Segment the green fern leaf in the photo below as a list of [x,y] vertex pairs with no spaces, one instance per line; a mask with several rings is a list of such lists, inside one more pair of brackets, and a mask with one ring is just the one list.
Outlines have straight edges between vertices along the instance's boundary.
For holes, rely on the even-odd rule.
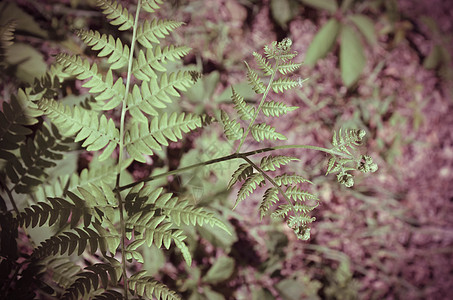
[[299,82],[288,78],[278,78],[278,79],[272,82],[272,88],[275,93],[283,92],[285,91],[296,87],[299,86]]
[[258,142],[259,142],[265,139],[274,140],[278,139],[279,140],[284,140],[288,139],[282,134],[277,132],[275,132],[275,128],[271,127],[271,126],[264,123],[259,123],[261,124],[254,124],[251,129],[251,133],[254,139]]
[[256,186],[261,186],[264,182],[264,178],[262,174],[260,173],[254,173],[250,175],[249,175],[242,186],[238,192],[237,198],[235,203],[233,207],[233,209],[235,209],[237,205],[253,192],[258,187]]
[[236,93],[236,92],[233,87],[232,90],[232,96],[231,98],[234,104],[235,104],[234,107],[242,120],[252,120],[255,114],[255,108],[249,105],[245,102],[243,97]]
[[265,75],[268,76],[272,75],[274,72],[273,68],[272,67],[268,61],[262,56],[258,53],[257,52],[253,52],[253,55],[259,67],[259,68],[263,70]]
[[103,106],[102,110],[109,110],[114,108],[121,102],[125,92],[125,86],[120,77],[113,85],[113,75],[111,70],[108,71],[106,75],[105,80],[99,72],[96,64],[90,65],[87,60],[82,61],[80,57],[74,55],[72,56],[65,54],[58,54],[55,60],[64,67],[64,71],[76,76],[79,80],[89,79],[82,86],[90,89],[89,92],[93,94],[98,93],[98,95],[94,97],[98,101],[111,100]]
[[153,48],[152,42],[153,43],[159,44],[159,38],[163,38],[175,29],[179,27],[185,23],[169,20],[163,20],[153,19],[150,23],[147,19],[141,26],[138,27],[137,32],[137,41],[145,47],[148,48]]
[[293,72],[300,68],[302,65],[302,63],[295,63],[290,61],[290,62],[283,64],[282,64],[278,66],[278,70],[281,74],[285,75],[289,73]]
[[138,55],[138,58],[133,61],[132,72],[136,78],[144,81],[148,81],[152,78],[158,78],[154,70],[164,72],[167,70],[160,63],[166,63],[166,61],[174,61],[188,54],[191,48],[186,46],[176,47],[172,45],[164,47],[162,50],[159,45],[155,47],[154,52],[151,48],[147,49],[146,54],[141,49]]
[[104,263],[99,263],[85,268],[83,272],[76,274],[77,278],[73,284],[67,289],[61,299],[70,299],[70,300],[74,299],[85,298],[80,296],[88,294],[93,290],[99,290],[101,284],[104,289],[106,289],[111,281],[112,285],[116,285],[118,281],[117,271],[115,269],[112,265]]
[[247,76],[249,83],[252,87],[252,88],[257,94],[261,94],[265,92],[266,88],[262,81],[260,79],[258,75],[254,70],[250,68],[248,64],[245,62],[247,69]]
[[310,193],[306,191],[304,191],[295,186],[291,186],[293,187],[288,187],[285,192],[287,195],[295,200],[303,201],[310,200],[317,200],[318,198],[317,196]]
[[17,25],[17,21],[13,20],[10,20],[0,27],[0,48],[5,48],[11,46],[14,42],[13,43],[14,36],[14,32]]
[[299,160],[298,158],[281,155],[273,156],[269,155],[271,156],[266,156],[261,159],[260,166],[263,171],[274,171],[282,165],[287,165],[290,161]]
[[227,188],[230,189],[237,181],[241,181],[247,178],[247,177],[253,173],[253,168],[251,165],[247,164],[241,164],[235,172],[234,172],[230,181]]
[[169,117],[165,112],[161,117],[159,122],[157,117],[153,118],[149,124],[149,128],[143,124],[133,123],[130,129],[126,132],[125,141],[125,145],[128,152],[133,159],[141,162],[145,162],[143,155],[152,155],[153,150],[161,150],[161,145],[168,146],[168,140],[175,142],[182,137],[182,133],[186,133],[197,128],[201,127],[201,117],[191,114],[187,114],[183,113],[179,114],[175,112]]
[[279,116],[295,110],[299,108],[300,107],[294,106],[288,107],[285,103],[281,102],[271,101],[265,101],[262,107],[262,111],[265,116],[268,116],[279,117]]
[[144,270],[134,274],[130,277],[128,281],[130,290],[141,297],[145,296],[149,299],[153,299],[154,297],[158,300],[182,300],[175,292],[171,290],[165,285],[155,280],[150,276],[145,276],[146,272]]
[[314,222],[317,219],[314,217],[310,217],[305,215],[301,215],[299,214],[297,215],[291,216],[290,215],[287,223],[290,228],[296,228],[294,227],[304,226],[307,224]]
[[333,149],[338,151],[347,153],[347,154],[351,155],[350,151],[347,148],[355,149],[355,146],[360,146],[366,133],[364,129],[357,130],[351,129],[353,130],[347,130],[343,132],[340,128],[338,135],[334,132],[332,141]]
[[301,212],[305,214],[306,214],[313,210],[319,206],[319,202],[316,203],[316,205],[312,205],[312,206],[304,204],[298,202],[294,204],[294,210],[297,212]]
[[235,120],[231,120],[228,115],[227,113],[222,110],[221,111],[221,121],[223,125],[224,129],[225,136],[230,140],[238,140],[242,138],[244,133],[244,129],[241,127],[240,123]]
[[79,107],[75,107],[72,109],[56,101],[43,99],[38,103],[39,107],[65,135],[71,135],[76,134],[75,140],[76,142],[84,140],[82,147],[86,147],[88,151],[96,151],[105,147],[104,151],[100,158],[101,159],[106,159],[114,150],[119,142],[119,132],[112,119],[107,120],[107,118],[103,114],[99,120],[96,112],[80,109]]
[[109,35],[101,34],[97,31],[78,30],[76,33],[84,42],[94,50],[101,50],[96,56],[101,57],[109,56],[108,63],[111,64],[110,68],[114,70],[119,69],[123,67],[127,64],[129,57],[130,51],[128,45],[123,45],[120,39],[117,37],[116,42],[113,36]]
[[279,201],[278,194],[278,189],[275,187],[271,187],[265,191],[263,199],[261,202],[259,210],[260,210],[260,218],[262,221],[262,218],[266,215],[268,211],[271,206]]
[[134,25],[134,20],[133,15],[129,13],[127,9],[122,7],[122,5],[118,3],[114,0],[98,0],[97,5],[103,10],[103,14],[107,15],[107,18],[110,19],[110,24],[117,26],[122,25],[117,29],[121,31],[131,29]]
[[292,210],[292,206],[288,204],[282,204],[278,206],[278,207],[271,215],[271,217],[275,219],[280,218],[285,218]]
[[279,186],[283,185],[287,185],[301,183],[307,182],[311,184],[313,184],[312,182],[302,177],[303,176],[292,174],[294,175],[286,174],[281,174],[283,175],[276,176],[274,179],[274,180]]

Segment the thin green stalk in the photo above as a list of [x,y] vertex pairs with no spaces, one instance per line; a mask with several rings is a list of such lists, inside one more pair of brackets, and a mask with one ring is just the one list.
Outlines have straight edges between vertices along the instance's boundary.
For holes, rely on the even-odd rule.
[[256,170],[264,176],[270,183],[276,187],[278,191],[283,197],[287,202],[287,203],[291,205],[293,211],[296,213],[294,205],[290,199],[287,196],[276,182],[269,176],[259,167],[249,159],[246,156],[242,157],[242,158],[250,164]]
[[[127,109],[127,100],[129,92],[130,86],[133,59],[134,55],[134,50],[136,38],[140,8],[141,4],[141,0],[138,0],[134,23],[130,54],[128,64],[128,69],[127,73],[126,82],[125,94],[123,98],[120,122],[120,135],[119,148],[118,165],[123,160],[124,154],[125,117]],[[120,215],[121,239],[121,253],[122,273],[124,288],[124,294],[125,300],[128,300],[128,291],[129,293],[126,263],[125,243],[126,237],[125,226],[123,201],[120,192],[118,188],[120,184],[120,180],[121,172],[119,172],[117,176],[116,185],[118,204]]]
[[236,151],[236,153],[240,153],[239,152],[255,121],[258,116],[259,113],[270,90],[278,68],[278,61],[276,61],[276,63],[274,67],[274,70],[271,76],[268,84],[260,102],[253,118],[250,122],[240,142]]
[[159,178],[181,173],[197,167],[204,166],[225,161],[233,159],[242,158],[261,153],[283,149],[290,149],[299,148],[306,149],[315,150],[327,153],[333,155],[348,157],[343,153],[332,150],[326,148],[308,145],[286,145],[284,146],[268,147],[242,153],[236,153],[218,158],[202,162],[181,168],[149,177],[127,185],[115,188],[119,191],[122,191],[133,187],[143,182],[148,182]]

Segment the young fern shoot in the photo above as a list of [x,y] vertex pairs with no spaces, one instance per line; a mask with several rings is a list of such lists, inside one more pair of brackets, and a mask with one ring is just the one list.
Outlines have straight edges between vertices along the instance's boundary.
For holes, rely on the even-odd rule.
[[[253,69],[246,63],[248,83],[257,94],[263,94],[257,108],[247,104],[241,96],[232,88],[232,101],[240,120],[248,122],[247,126],[243,127],[239,120],[231,119],[226,112],[221,111],[221,123],[223,124],[226,137],[231,140],[240,140],[235,154],[247,162],[240,165],[232,176],[228,188],[239,182],[243,182],[238,192],[234,208],[256,190],[258,186],[264,186],[267,180],[271,185],[264,193],[259,209],[261,218],[270,213],[272,218],[283,218],[299,239],[306,240],[310,238],[310,224],[316,219],[308,214],[319,205],[318,197],[301,188],[301,184],[312,182],[297,174],[283,174],[273,177],[268,174],[298,158],[281,155],[263,157],[260,163],[256,164],[247,157],[251,154],[244,155],[240,150],[249,134],[258,142],[265,140],[286,140],[286,137],[264,122],[256,124],[257,117],[261,114],[265,117],[279,117],[297,109],[299,107],[287,106],[285,103],[267,99],[270,92],[281,93],[293,88],[300,87],[304,80],[300,79],[296,80],[288,77],[287,74],[300,68],[301,64],[292,60],[297,56],[297,52],[291,50],[292,41],[287,37],[280,42],[274,42],[269,46],[264,47],[264,57],[258,53],[253,53],[256,63],[268,80],[267,86],[257,71]],[[337,180],[349,188],[353,185],[352,175],[347,171],[358,170],[364,172],[375,172],[377,168],[370,156],[362,155],[358,159],[353,147],[360,144],[365,134],[364,130],[349,130],[343,135],[340,129],[338,136],[334,135],[331,149],[304,145],[292,145],[260,149],[250,155],[287,148],[302,148],[323,151],[331,154],[327,173],[338,172]],[[271,206],[275,206],[274,212],[270,212]]]

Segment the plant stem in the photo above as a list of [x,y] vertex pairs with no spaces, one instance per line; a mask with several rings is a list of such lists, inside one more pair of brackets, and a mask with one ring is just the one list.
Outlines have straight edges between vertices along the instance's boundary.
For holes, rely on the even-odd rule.
[[[125,119],[127,108],[127,103],[130,86],[131,77],[135,43],[138,24],[139,15],[141,4],[141,0],[138,0],[134,23],[130,54],[128,64],[128,68],[127,72],[125,94],[123,98],[122,105],[120,124],[120,135],[119,148],[118,165],[123,161],[124,152]],[[125,300],[128,300],[128,293],[129,293],[126,262],[125,243],[126,237],[125,226],[123,201],[120,192],[119,188],[120,182],[121,172],[119,172],[117,176],[116,185],[116,192],[118,200],[118,204],[120,216],[121,238],[121,255],[122,273],[124,288],[124,294]]]
[[204,166],[225,161],[233,159],[241,158],[243,159],[249,156],[254,155],[261,153],[273,151],[283,149],[293,149],[298,148],[314,150],[324,152],[333,155],[348,157],[343,153],[339,152],[329,149],[321,147],[308,145],[286,145],[282,146],[268,147],[242,153],[236,153],[218,158],[202,162],[160,174],[143,179],[121,187],[117,187],[116,190],[121,191],[131,188],[143,182],[147,182],[163,177],[184,172],[197,167]]
[[271,76],[268,84],[260,102],[257,109],[256,108],[255,114],[253,118],[250,122],[240,142],[236,151],[236,153],[240,153],[239,152],[255,121],[257,117],[270,90],[278,68],[278,61],[276,61],[273,72]]

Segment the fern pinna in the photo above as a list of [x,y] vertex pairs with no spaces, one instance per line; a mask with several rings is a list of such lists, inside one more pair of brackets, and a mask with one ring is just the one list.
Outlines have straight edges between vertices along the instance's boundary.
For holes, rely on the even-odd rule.
[[[91,30],[80,30],[75,32],[85,44],[97,52],[97,56],[110,66],[105,71],[101,67],[100,60],[93,62],[81,56],[61,53],[56,56],[56,64],[45,78],[36,81],[35,86],[21,91],[11,99],[11,104],[4,102],[0,120],[2,124],[0,157],[5,161],[1,187],[6,191],[15,212],[7,212],[6,202],[2,200],[3,221],[2,226],[2,269],[7,270],[5,283],[1,288],[2,296],[9,298],[19,295],[8,284],[24,282],[23,274],[37,266],[32,278],[43,285],[29,287],[30,296],[35,288],[60,299],[92,298],[97,299],[128,299],[131,294],[152,299],[181,299],[176,293],[141,271],[131,275],[127,275],[127,262],[144,262],[138,248],[143,245],[169,249],[174,244],[190,266],[192,258],[185,241],[186,236],[181,227],[185,225],[216,226],[228,232],[227,228],[213,213],[180,200],[172,194],[139,183],[128,191],[120,186],[125,169],[134,161],[145,162],[145,157],[182,138],[183,134],[202,126],[209,118],[178,111],[168,114],[162,111],[183,91],[192,85],[195,71],[167,72],[166,62],[179,60],[191,50],[188,46],[162,45],[160,41],[184,23],[175,21],[156,19],[140,21],[140,12],[153,13],[162,4],[161,0],[139,0],[134,14],[118,2],[111,0],[99,0],[98,5],[109,21],[121,31],[132,31],[131,43],[127,43],[118,37]],[[73,149],[75,143],[90,152],[100,152],[93,163],[79,174],[52,178],[48,174],[55,161],[64,158],[61,153]],[[37,246],[22,264],[17,264],[17,243],[6,246],[7,241],[15,241],[18,235],[17,228],[38,227],[53,227],[54,234]],[[55,99],[57,84],[70,76],[84,81],[83,85],[92,96],[79,105],[69,106]],[[101,261],[73,274],[73,278],[60,277],[63,268],[74,270],[75,265],[66,257],[73,254],[81,255],[86,251],[99,254]],[[16,194],[24,194],[37,203],[22,210],[16,204]],[[27,126],[40,123],[42,118],[45,122],[31,139],[31,131]],[[56,274],[53,278],[54,283],[43,289],[45,276]],[[49,265],[43,263],[48,257],[63,257]]]
[[[300,239],[307,240],[310,235],[311,211],[319,205],[319,198],[301,187],[312,182],[297,174],[271,175],[281,167],[294,162],[297,158],[284,155],[266,155],[256,164],[249,156],[283,149],[298,148],[322,151],[331,155],[327,173],[337,173],[338,181],[348,187],[352,186],[354,171],[373,172],[378,169],[369,155],[360,155],[355,147],[362,143],[365,130],[340,130],[333,138],[331,148],[303,145],[282,145],[241,153],[241,148],[250,136],[258,143],[264,140],[283,141],[287,138],[266,122],[256,122],[267,117],[280,117],[297,109],[284,103],[268,99],[271,93],[282,93],[289,89],[301,87],[303,80],[291,78],[290,74],[302,65],[293,61],[298,54],[291,50],[291,40],[287,39],[264,48],[264,55],[253,53],[259,72],[246,64],[248,82],[254,91],[263,96],[255,108],[232,88],[232,99],[238,119],[221,110],[218,120],[223,126],[226,138],[238,141],[235,153],[167,172],[128,184],[121,183],[131,162],[144,163],[149,155],[160,153],[162,148],[183,138],[184,134],[211,123],[215,118],[174,110],[170,113],[163,111],[167,107],[201,76],[196,70],[168,72],[165,64],[169,61],[178,61],[191,50],[187,46],[162,45],[161,40],[184,23],[170,20],[139,20],[141,10],[151,14],[162,4],[162,0],[138,0],[134,14],[115,0],[99,0],[98,5],[111,24],[132,33],[130,41],[91,30],[80,30],[76,33],[84,43],[96,52],[99,59],[94,62],[80,56],[62,53],[56,56],[56,65],[51,67],[46,76],[36,80],[32,87],[19,90],[9,103],[3,101],[3,110],[0,114],[0,157],[2,164],[0,182],[9,206],[2,195],[0,199],[1,219],[0,265],[2,282],[0,292],[2,298],[33,298],[36,292],[60,299],[127,299],[132,296],[162,299],[180,299],[179,295],[141,269],[128,274],[128,262],[142,264],[144,260],[140,247],[176,248],[189,266],[192,260],[183,226],[212,226],[229,233],[228,227],[217,218],[214,212],[195,206],[163,189],[147,183],[157,178],[175,174],[199,167],[234,159],[244,160],[233,174],[228,187],[241,183],[234,208],[256,191],[257,187],[269,184],[259,206],[261,219],[268,214],[276,218],[282,218]],[[92,163],[78,174],[53,176],[52,172],[68,152],[82,149],[95,153]],[[57,100],[60,82],[72,76],[83,81],[83,87],[88,88],[90,97],[78,105],[69,105]],[[53,233],[30,253],[19,253],[18,237],[34,227],[50,227]],[[83,255],[86,251],[96,254],[96,261],[82,270],[69,255]],[[0,38],[9,41],[13,30],[7,29]]]

